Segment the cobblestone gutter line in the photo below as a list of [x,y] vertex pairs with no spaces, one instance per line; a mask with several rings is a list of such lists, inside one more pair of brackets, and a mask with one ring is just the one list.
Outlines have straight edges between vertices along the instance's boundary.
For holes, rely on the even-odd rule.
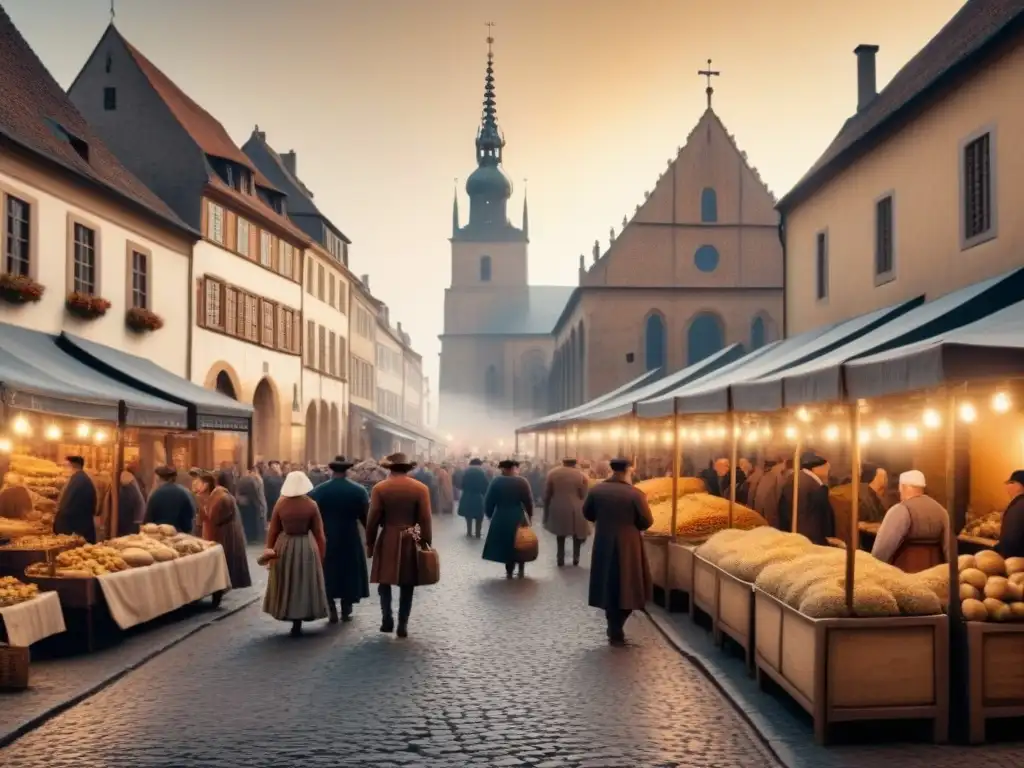
[[650,606],[645,614],[670,645],[677,651],[710,681],[750,727],[752,731],[776,760],[785,768],[802,768],[803,762],[779,736],[770,722],[755,708],[751,706],[746,696],[736,689],[727,675],[719,673],[718,665],[694,648],[679,634],[665,610],[656,606]]
[[[254,589],[253,594],[247,596],[240,602],[211,615],[208,621],[197,624],[186,631],[153,648],[131,664],[120,668],[103,677],[100,681],[71,697],[53,705],[7,732],[0,734],[0,750],[71,708],[90,698],[163,653],[208,627],[239,612],[260,599],[262,595],[260,591]],[[17,694],[11,694],[11,703],[15,704]]]

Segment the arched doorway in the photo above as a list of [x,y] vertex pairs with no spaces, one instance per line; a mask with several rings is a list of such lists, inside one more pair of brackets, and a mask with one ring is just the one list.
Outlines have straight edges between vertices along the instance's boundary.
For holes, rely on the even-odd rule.
[[317,454],[317,445],[318,421],[317,406],[315,401],[311,401],[307,408],[305,420],[305,457],[306,461],[315,461]]
[[267,378],[262,378],[255,389],[253,396],[253,406],[254,410],[253,425],[254,454],[263,461],[278,459],[280,450],[280,433],[279,408],[276,394],[272,385]]
[[215,386],[215,390],[220,393],[236,400],[238,399],[234,386],[229,375],[226,371],[222,370],[216,375]]
[[341,436],[340,421],[341,423],[340,411],[336,403],[332,403],[330,407],[330,421],[329,444],[329,450],[326,459],[331,461],[335,455],[339,455],[343,452]]
[[325,462],[331,460],[334,455],[331,451],[331,415],[330,408],[326,402],[321,400],[318,405],[319,416],[317,462]]
[[688,365],[692,365],[720,351],[724,345],[724,323],[714,312],[701,312],[694,317],[689,326],[687,337],[687,355]]

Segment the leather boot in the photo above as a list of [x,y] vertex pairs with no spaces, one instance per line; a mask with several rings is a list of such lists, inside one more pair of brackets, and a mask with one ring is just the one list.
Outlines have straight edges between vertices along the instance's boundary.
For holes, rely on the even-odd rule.
[[329,623],[334,624],[338,623],[338,614],[336,604],[333,598],[328,601]]
[[341,600],[341,622],[348,622],[352,620],[353,604],[345,600]]
[[558,567],[563,567],[565,564],[565,537],[559,535],[556,539],[556,562]]
[[406,638],[408,635],[408,623],[413,597],[413,588],[409,587],[402,587],[400,593],[398,623],[396,634],[400,638]]
[[521,562],[518,565],[518,578],[523,579],[525,575],[525,563]]
[[466,517],[466,527],[467,531],[466,533],[467,537],[472,537],[473,533],[473,519]]
[[386,585],[379,585],[378,589],[379,593],[382,617],[382,622],[380,627],[380,631],[386,633],[391,633],[394,629],[394,621],[391,602],[391,589]]
[[574,538],[573,543],[573,566],[579,566],[581,550],[584,540],[576,538]]

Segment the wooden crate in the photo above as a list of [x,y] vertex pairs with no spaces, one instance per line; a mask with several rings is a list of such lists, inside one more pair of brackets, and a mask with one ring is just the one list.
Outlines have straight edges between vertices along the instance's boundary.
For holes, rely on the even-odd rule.
[[718,569],[707,561],[695,555],[693,569],[693,587],[690,597],[690,607],[691,617],[696,621],[699,612],[705,614],[711,618],[713,631],[717,607],[718,594],[717,581],[717,573]]
[[755,626],[755,617],[754,588],[752,583],[744,581],[716,566],[711,566],[716,570],[717,585],[716,612],[713,618],[713,625],[716,639],[720,644],[723,635],[730,637],[740,646],[743,651],[749,674],[754,675]]
[[755,662],[759,683],[766,677],[772,679],[813,717],[816,743],[826,744],[829,726],[838,722],[905,719],[931,719],[935,743],[944,743],[948,737],[949,682],[948,618],[944,615],[920,617],[813,619],[755,588]]
[[1024,624],[967,622],[969,708],[969,739],[972,744],[985,742],[987,720],[997,718],[1024,717]]
[[692,594],[695,545],[679,543],[670,541],[667,546],[668,584],[668,606],[671,611],[674,604],[686,604]]
[[654,586],[658,589],[665,590],[667,581],[667,552],[668,538],[660,536],[645,536],[643,538],[643,545],[651,573]]

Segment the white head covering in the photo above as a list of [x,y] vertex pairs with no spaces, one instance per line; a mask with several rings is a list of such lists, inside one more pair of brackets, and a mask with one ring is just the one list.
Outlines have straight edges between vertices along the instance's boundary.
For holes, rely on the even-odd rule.
[[282,486],[280,496],[289,498],[303,496],[309,493],[313,488],[312,482],[304,472],[300,471],[292,471],[287,476]]
[[904,486],[908,486],[922,488],[926,488],[926,482],[925,477],[921,471],[917,470],[911,470],[902,473],[899,477],[899,485]]

